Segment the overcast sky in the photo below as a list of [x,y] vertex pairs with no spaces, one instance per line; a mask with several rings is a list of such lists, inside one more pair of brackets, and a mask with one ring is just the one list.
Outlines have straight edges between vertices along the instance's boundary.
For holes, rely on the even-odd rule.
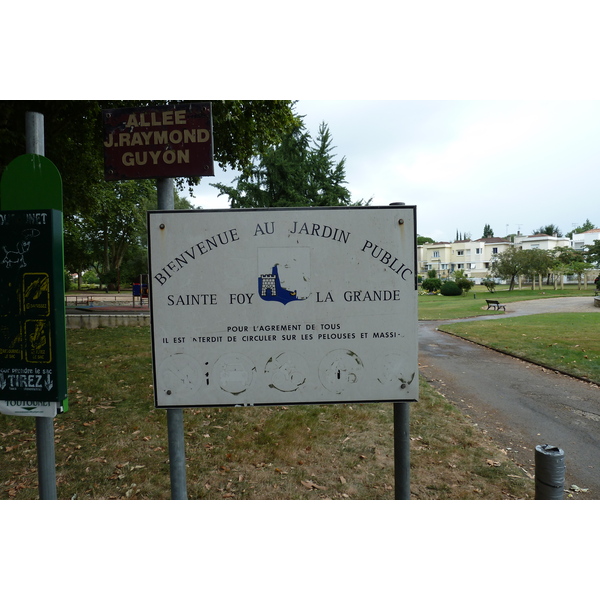
[[[312,136],[317,137],[319,123],[324,122],[330,127],[337,161],[345,156],[347,186],[354,200],[373,198],[373,206],[399,202],[417,205],[418,233],[440,241],[453,241],[457,231],[471,234],[472,240],[481,237],[485,224],[490,224],[496,236],[519,232],[529,234],[543,225],[556,224],[564,235],[587,220],[600,227],[600,101],[505,101],[299,100],[297,109]],[[222,172],[217,166],[215,178],[205,178],[195,192],[194,204],[208,209],[228,207],[226,196],[217,197],[219,192],[208,183],[229,182],[236,175],[232,171]]]

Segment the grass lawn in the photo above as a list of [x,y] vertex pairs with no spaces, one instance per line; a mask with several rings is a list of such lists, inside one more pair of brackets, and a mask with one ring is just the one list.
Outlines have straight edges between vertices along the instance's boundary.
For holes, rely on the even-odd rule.
[[545,298],[572,296],[595,296],[594,290],[589,285],[587,290],[578,290],[575,285],[563,290],[555,290],[551,287],[545,287],[541,290],[518,290],[508,291],[507,286],[500,286],[495,293],[490,294],[484,286],[475,286],[471,291],[460,296],[420,295],[418,299],[418,311],[420,320],[439,320],[464,318],[476,316],[492,312],[487,310],[485,299],[498,300],[504,304],[520,301]]
[[[192,499],[394,499],[393,448],[393,408],[390,403],[303,406],[197,408],[184,410],[188,495]],[[166,412],[154,408],[149,327],[121,327],[90,330],[67,330],[69,375],[69,411],[54,419],[58,499],[169,499],[170,493]],[[422,380],[419,402],[411,405],[411,491],[414,499],[485,499],[534,498],[534,481],[474,426],[469,419]],[[35,418],[0,416],[0,499],[34,499],[38,497]]]
[[575,376],[582,377],[600,384],[600,311],[596,313],[559,313],[514,317],[498,320],[491,320],[440,325],[440,330],[452,333],[487,346]]
[[[392,499],[394,495],[393,464],[393,405],[375,403],[350,405],[336,404],[311,406],[194,408],[184,410],[189,499]],[[121,327],[90,330],[68,330],[69,411],[55,419],[57,487],[59,499],[169,499],[170,493],[166,412],[153,406],[152,371],[149,327]],[[486,437],[461,412],[422,379],[419,402],[411,406],[411,491],[414,499],[485,499],[534,498],[533,480]],[[600,315],[593,313],[568,313],[451,324],[440,328],[496,348],[600,383]],[[35,418],[0,416],[0,499],[34,499],[38,497]],[[551,296],[592,295],[593,290],[499,290],[495,295],[480,287],[461,297],[419,296],[419,314],[421,319],[447,319],[481,315],[485,298],[499,299],[502,303]]]

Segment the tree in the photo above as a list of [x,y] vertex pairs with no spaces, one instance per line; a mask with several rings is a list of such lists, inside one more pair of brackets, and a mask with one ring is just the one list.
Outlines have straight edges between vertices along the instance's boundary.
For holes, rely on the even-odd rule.
[[494,293],[495,291],[496,282],[492,279],[490,278],[484,278],[481,283],[485,286],[490,293]]
[[560,275],[577,275],[578,281],[578,289],[581,289],[582,277],[585,271],[589,269],[591,265],[588,260],[589,258],[583,251],[573,249],[569,247],[558,247],[553,252],[554,262],[553,267],[553,271]]
[[[86,212],[68,216],[65,220],[65,264],[70,272],[80,273],[89,268],[93,268],[99,278],[101,285],[118,290],[123,281],[130,283],[131,273],[123,272],[124,263],[128,260],[133,263],[132,267],[135,275],[146,272],[147,254],[146,211],[156,208],[156,189],[153,180],[140,179],[136,180],[105,183],[96,186],[94,193],[95,200],[93,206],[88,206]],[[175,207],[189,209],[193,208],[187,199],[183,199],[175,192]]]
[[442,281],[438,278],[428,278],[423,281],[421,285],[422,289],[430,293],[435,293],[441,289],[442,285]]
[[531,250],[525,250],[511,246],[499,254],[495,255],[493,262],[490,265],[490,274],[494,277],[509,281],[509,291],[513,291],[517,277],[522,274],[528,263],[527,254]]
[[550,225],[543,226],[533,232],[533,235],[541,234],[549,236],[558,237],[562,237],[562,234],[560,230],[557,225],[552,224],[548,224]]
[[429,237],[421,236],[417,233],[417,245],[422,245],[426,243],[436,243],[433,239]]
[[585,246],[585,251],[584,256],[587,263],[591,265],[600,266],[600,240],[594,240],[592,244]]
[[577,275],[578,285],[578,289],[581,290],[582,279],[584,274],[589,268],[589,264],[583,261],[577,261],[570,264],[573,274]]
[[319,127],[317,138],[310,154],[311,162],[309,173],[310,197],[316,199],[314,204],[318,206],[324,206],[347,205],[351,204],[351,194],[343,184],[347,183],[345,179],[345,157],[336,163],[333,152],[335,148],[332,144],[332,138],[328,126],[323,122]]
[[595,228],[595,226],[588,218],[582,225],[575,228],[571,231],[566,234],[569,239],[573,239],[573,234],[583,233],[590,230]]
[[461,291],[465,293],[472,289],[475,284],[473,280],[465,277],[457,280],[456,281],[457,284],[461,290]]
[[[65,214],[74,214],[94,204],[95,187],[104,180],[103,136],[102,109],[107,108],[154,106],[180,102],[163,100],[153,101],[103,101],[0,101],[0,175],[9,162],[25,152],[25,113],[31,111],[44,114],[45,136],[45,154],[57,167],[62,176]],[[294,102],[285,100],[267,101],[227,101],[215,100],[212,104],[215,161],[223,168],[245,170],[251,165],[253,156],[275,143],[301,121],[293,112]],[[178,190],[183,190],[184,185],[196,185],[200,178],[177,179]]]
[[[299,125],[278,144],[271,147],[259,155],[252,166],[235,179],[236,187],[219,184],[210,184],[220,191],[220,195],[229,195],[231,208],[291,207],[296,206],[347,206],[352,204],[350,194],[345,185],[345,158],[336,163],[332,154],[331,135],[327,126],[323,123],[320,127],[317,139],[314,143],[303,125]],[[356,205],[364,204],[361,199]]]
[[484,226],[482,238],[489,238],[494,237],[494,233],[490,225],[489,224],[485,224]]
[[153,181],[142,179],[129,181],[120,181],[97,187],[96,192],[94,210],[90,210],[81,224],[82,234],[93,261],[92,266],[97,273],[101,283],[109,288],[120,289],[121,281],[120,272],[123,259],[129,246],[136,244],[141,245],[145,227],[145,210],[156,207],[156,190]]
[[64,259],[65,269],[70,273],[78,273],[78,289],[81,289],[82,279],[83,273],[90,268],[94,261],[91,247],[88,242],[89,241],[83,229],[83,220],[77,216],[73,216],[68,219],[64,218]]
[[453,272],[452,277],[462,292],[468,292],[474,285],[474,281],[470,279],[465,275],[464,270],[458,269]]
[[558,282],[560,282],[561,289],[563,289],[563,277],[570,272],[569,265],[570,260],[568,255],[569,255],[574,251],[570,248],[564,247],[558,247],[551,250],[552,260],[550,268],[554,282],[554,289],[558,288]]
[[532,289],[535,289],[535,276],[537,275],[541,277],[547,274],[551,268],[552,262],[552,257],[549,251],[541,249],[531,249],[525,251],[525,263],[522,270],[523,274],[531,276],[532,280]]
[[471,233],[469,232],[459,232],[457,229],[456,235],[455,242],[462,241],[470,241],[471,237]]

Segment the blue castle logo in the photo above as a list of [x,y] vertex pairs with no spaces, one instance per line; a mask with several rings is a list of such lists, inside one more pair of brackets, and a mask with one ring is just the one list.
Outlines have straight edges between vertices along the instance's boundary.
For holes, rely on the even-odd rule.
[[260,297],[266,301],[276,301],[285,305],[290,302],[300,300],[304,300],[304,298],[299,298],[296,290],[291,291],[282,287],[279,276],[277,264],[272,267],[271,274],[264,274],[258,277],[258,289]]

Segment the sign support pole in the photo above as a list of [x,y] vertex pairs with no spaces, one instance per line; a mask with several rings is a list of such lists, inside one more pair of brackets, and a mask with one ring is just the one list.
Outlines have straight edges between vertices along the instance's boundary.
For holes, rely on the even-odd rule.
[[[167,422],[169,446],[169,453],[171,488],[171,500],[187,500],[186,462],[185,455],[184,429],[183,418],[183,409],[169,408],[167,412]],[[157,182],[158,210],[174,210],[174,183],[172,178],[159,178]]]
[[[52,417],[36,417],[36,435],[38,466],[38,481],[40,500],[57,500],[55,455],[54,436],[54,421]],[[44,122],[42,113],[28,112],[26,116],[26,153],[45,156]]]
[[[394,463],[395,485],[395,500],[410,500],[410,408],[409,403],[403,402],[399,402],[393,404],[394,436]],[[389,204],[392,206],[401,206],[406,203],[398,202]]]
[[36,417],[36,434],[38,466],[38,481],[40,500],[57,500],[56,474],[54,437],[54,422],[52,417]]
[[410,438],[409,434],[410,412],[410,406],[408,402],[395,402],[394,405],[394,460],[395,482],[395,500],[410,500]]

